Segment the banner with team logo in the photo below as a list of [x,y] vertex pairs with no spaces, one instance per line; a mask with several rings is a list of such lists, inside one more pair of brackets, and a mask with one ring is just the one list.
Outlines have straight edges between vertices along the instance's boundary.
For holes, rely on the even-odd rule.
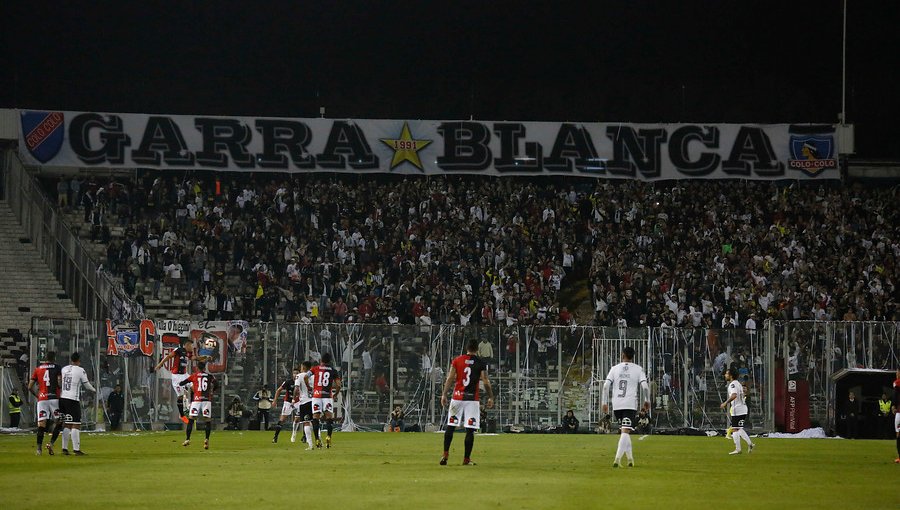
[[207,367],[210,372],[225,372],[229,355],[246,353],[249,327],[249,322],[240,320],[231,321],[196,321],[191,323],[190,337],[193,341],[197,356],[204,357],[209,361]]
[[551,175],[644,180],[687,179],[839,179],[838,148],[834,125],[790,124],[647,124],[571,122],[522,122],[463,120],[415,120],[231,117],[22,110],[20,116],[19,154],[27,164],[45,167],[111,168],[198,169],[229,171],[384,173],[423,175],[462,174],[501,176]]
[[106,320],[107,332],[107,355],[116,356],[153,356],[156,331],[154,321],[144,319],[144,320]]
[[[160,320],[156,324],[156,330],[159,337],[163,358],[171,352],[182,346],[187,339],[192,341],[194,355],[198,358],[205,358],[208,362],[207,369],[211,372],[225,372],[229,355],[242,354],[246,352],[248,344],[249,322],[243,320],[215,321]],[[169,371],[173,371],[175,361],[171,360],[163,367]]]
[[[182,346],[183,342],[190,337],[191,325],[191,321],[183,320],[157,320],[156,325],[157,332],[160,342],[160,346],[161,350],[160,359],[164,359],[172,352]],[[174,358],[168,360],[163,366],[164,370],[158,373],[164,378],[169,378],[171,373],[175,368],[177,362]]]

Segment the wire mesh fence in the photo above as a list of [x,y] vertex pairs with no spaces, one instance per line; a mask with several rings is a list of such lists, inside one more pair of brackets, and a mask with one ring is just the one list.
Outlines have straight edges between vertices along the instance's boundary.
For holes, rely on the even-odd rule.
[[[518,430],[553,430],[568,410],[573,410],[583,431],[594,431],[603,420],[599,413],[602,383],[610,368],[619,362],[623,347],[631,345],[650,380],[651,396],[650,428],[657,431],[686,428],[725,429],[727,417],[719,405],[726,397],[722,371],[730,365],[736,369],[749,397],[751,430],[773,430],[774,398],[778,367],[786,367],[787,379],[802,377],[809,380],[812,420],[824,420],[828,411],[826,395],[834,370],[848,366],[897,367],[900,336],[898,323],[766,323],[760,330],[685,328],[327,324],[227,321],[160,321],[113,322],[37,319],[33,323],[30,359],[37,361],[52,350],[62,362],[74,351],[82,353],[82,364],[100,391],[84,400],[86,429],[109,428],[116,417],[128,428],[147,429],[179,423],[169,369],[151,370],[166,353],[186,339],[217,338],[209,348],[213,355],[211,369],[222,384],[214,405],[214,419],[225,423],[230,405],[238,401],[245,411],[242,426],[255,427],[260,414],[254,395],[265,389],[270,396],[303,360],[318,361],[325,352],[330,353],[343,378],[343,389],[337,397],[337,417],[345,430],[384,430],[392,410],[399,405],[406,430],[438,430],[447,419],[439,398],[451,359],[464,352],[467,341],[474,340],[487,365],[495,396],[495,408],[483,410],[482,428],[487,431]],[[119,384],[125,404],[120,417],[110,405],[110,395]],[[278,414],[282,403],[276,402],[270,413]]]

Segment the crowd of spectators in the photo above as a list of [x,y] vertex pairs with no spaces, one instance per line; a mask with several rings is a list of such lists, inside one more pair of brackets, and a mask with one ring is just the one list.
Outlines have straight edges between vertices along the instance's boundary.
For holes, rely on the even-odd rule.
[[[590,290],[595,315],[578,317],[578,322],[614,326],[673,326],[756,329],[767,318],[825,320],[898,320],[897,274],[900,245],[897,188],[855,185],[806,185],[745,181],[683,181],[662,183],[469,177],[424,177],[255,174],[250,177],[227,174],[192,175],[152,172],[128,179],[65,180],[55,183],[61,207],[82,206],[94,240],[107,243],[105,268],[123,279],[130,294],[143,282],[142,300],[158,296],[161,288],[187,301],[190,313],[208,318],[391,323],[572,324],[577,320],[558,298],[563,284],[582,284]],[[109,235],[109,217],[125,229],[121,239]]]
[[747,181],[682,181],[664,188],[638,182],[598,183],[591,223],[592,254],[591,279],[599,323],[610,324],[623,320],[629,325],[640,324],[695,327],[756,329],[766,317],[790,320],[898,320],[897,281],[900,252],[898,188],[851,186],[780,186],[772,183]]

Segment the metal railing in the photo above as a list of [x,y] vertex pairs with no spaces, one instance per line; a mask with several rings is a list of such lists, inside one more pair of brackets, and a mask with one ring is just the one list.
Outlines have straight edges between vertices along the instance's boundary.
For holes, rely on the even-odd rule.
[[[251,398],[261,387],[273,391],[302,360],[316,359],[324,352],[331,352],[345,380],[338,407],[345,428],[382,429],[392,407],[399,405],[407,417],[407,426],[417,424],[422,431],[440,428],[446,418],[440,405],[440,390],[452,357],[461,353],[467,340],[474,337],[488,363],[497,406],[484,412],[485,430],[500,430],[510,427],[545,430],[558,426],[565,411],[572,409],[581,422],[581,431],[595,430],[600,422],[601,385],[611,367],[618,362],[624,345],[636,348],[636,362],[644,367],[651,382],[651,429],[664,430],[684,428],[725,429],[726,417],[718,405],[726,398],[720,374],[725,362],[747,367],[744,382],[748,389],[752,430],[773,430],[773,407],[774,347],[767,331],[599,327],[410,325],[269,323],[237,321],[157,321],[154,356],[117,357],[107,353],[107,328],[105,322],[34,319],[30,358],[37,361],[50,349],[63,361],[72,351],[82,352],[82,363],[101,392],[95,401],[86,403],[93,411],[84,414],[99,417],[86,427],[104,427],[104,402],[115,383],[123,384],[127,405],[125,421],[135,428],[148,428],[176,422],[174,395],[165,369],[150,376],[149,368],[159,360],[165,338],[198,338],[203,330],[221,337],[221,369],[217,376],[223,384],[215,403],[215,419],[224,421],[234,397],[256,410]],[[228,347],[235,330],[244,333],[246,349]],[[118,330],[139,332],[139,327],[120,323]]]
[[128,317],[137,313],[138,308],[121,287],[107,272],[99,269],[99,265],[85,248],[80,240],[64,222],[59,212],[41,189],[35,177],[29,174],[13,150],[8,150],[3,154],[4,170],[3,174],[5,197],[27,236],[83,317],[100,320],[109,317]]

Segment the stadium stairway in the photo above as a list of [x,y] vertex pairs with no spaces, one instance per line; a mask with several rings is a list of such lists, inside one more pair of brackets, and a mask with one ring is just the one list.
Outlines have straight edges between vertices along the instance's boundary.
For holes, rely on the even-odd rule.
[[591,299],[588,278],[575,276],[573,279],[568,278],[564,279],[558,296],[559,306],[568,308],[575,318],[575,322],[580,325],[589,324],[593,317],[593,306]]
[[31,243],[7,202],[0,200],[0,288],[5,289],[0,294],[0,359],[3,363],[14,361],[18,351],[27,351],[27,335],[31,328],[32,316],[76,319],[82,316]]
[[[145,317],[157,320],[164,319],[185,319],[189,318],[188,304],[189,300],[184,292],[178,297],[172,295],[170,290],[165,284],[161,284],[156,298],[153,294],[155,280],[149,279],[145,281],[136,283],[135,295],[142,295],[145,300]],[[64,220],[70,227],[71,231],[81,239],[84,246],[94,260],[106,264],[106,255],[107,243],[90,241],[91,226],[84,221],[82,209],[70,209],[62,214]],[[119,225],[118,218],[114,213],[109,212],[104,216],[110,231],[110,239],[119,242],[124,240],[125,227]],[[226,284],[234,289],[238,288],[240,282],[237,276],[226,275]],[[122,277],[114,276],[113,280],[120,284],[124,283]]]

